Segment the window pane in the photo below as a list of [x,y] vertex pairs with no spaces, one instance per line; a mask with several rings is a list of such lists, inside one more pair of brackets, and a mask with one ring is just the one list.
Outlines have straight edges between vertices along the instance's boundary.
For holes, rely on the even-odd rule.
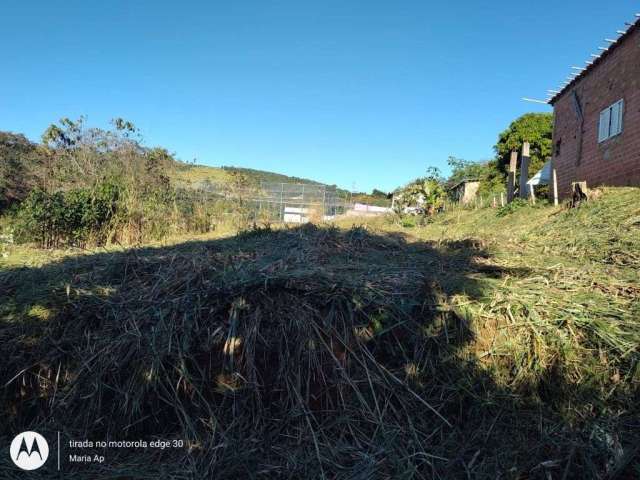
[[617,129],[616,134],[618,134],[622,132],[623,128],[623,122],[624,104],[624,100],[620,100],[618,104]]
[[620,103],[618,102],[611,106],[610,135],[608,136],[613,136],[618,134],[620,130],[619,131],[620,109]]
[[598,141],[601,142],[605,140],[609,137],[610,115],[611,111],[609,107],[601,112],[600,116],[599,129]]

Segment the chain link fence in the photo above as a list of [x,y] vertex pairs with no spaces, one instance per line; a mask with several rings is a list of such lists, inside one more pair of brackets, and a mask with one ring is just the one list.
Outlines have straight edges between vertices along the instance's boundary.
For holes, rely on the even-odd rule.
[[198,204],[203,208],[215,209],[225,215],[236,215],[240,212],[250,221],[263,221],[293,223],[305,223],[311,221],[322,221],[331,220],[340,215],[345,214],[350,207],[349,195],[345,192],[336,190],[336,187],[316,184],[261,182],[259,186],[241,185],[232,185],[224,183],[201,182],[194,188],[182,188],[177,191],[178,200],[188,200],[192,203]]

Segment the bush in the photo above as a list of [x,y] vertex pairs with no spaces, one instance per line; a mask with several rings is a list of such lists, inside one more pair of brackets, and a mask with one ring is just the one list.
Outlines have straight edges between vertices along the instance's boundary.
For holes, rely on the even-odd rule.
[[416,225],[416,220],[414,217],[406,216],[401,219],[401,224],[403,228],[414,228]]
[[98,243],[103,243],[106,239],[107,228],[110,221],[116,212],[120,191],[117,185],[110,183],[102,183],[92,190],[86,189],[75,189],[64,192],[60,191],[50,194],[40,189],[33,189],[18,210],[16,226],[18,242],[35,242],[44,248],[56,248],[64,245],[71,246],[81,246],[91,239]]
[[530,205],[529,201],[519,198],[515,198],[513,201],[498,209],[496,215],[498,217],[503,217],[509,215],[522,208]]
[[446,192],[440,179],[433,176],[430,177],[418,179],[403,188],[396,196],[395,212],[399,214],[412,212],[422,215],[433,215],[441,210],[444,205],[446,197]]

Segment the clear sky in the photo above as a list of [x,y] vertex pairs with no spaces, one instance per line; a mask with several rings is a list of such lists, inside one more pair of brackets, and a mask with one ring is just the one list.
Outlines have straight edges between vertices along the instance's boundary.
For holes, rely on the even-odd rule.
[[118,115],[134,122],[142,131],[147,144],[164,146],[182,159],[215,166],[230,165],[269,170],[367,191],[375,187],[389,190],[423,174],[429,164],[445,170],[448,155],[474,160],[491,158],[496,137],[515,117],[528,111],[550,111],[549,107],[521,102],[522,95],[541,98],[569,74],[571,65],[580,65],[640,9],[638,1],[605,2],[590,0],[487,1],[293,0],[282,1],[46,0],[5,0],[0,13],[0,38],[4,49],[0,81],[0,130],[22,132],[35,141],[49,124],[62,117],[87,116],[90,125],[103,126]]

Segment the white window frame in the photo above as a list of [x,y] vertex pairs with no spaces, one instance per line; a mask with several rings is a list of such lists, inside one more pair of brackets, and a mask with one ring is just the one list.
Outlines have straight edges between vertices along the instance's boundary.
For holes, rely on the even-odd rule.
[[598,133],[598,142],[601,143],[622,133],[623,129],[624,99],[621,99],[605,109],[601,111],[599,118]]

